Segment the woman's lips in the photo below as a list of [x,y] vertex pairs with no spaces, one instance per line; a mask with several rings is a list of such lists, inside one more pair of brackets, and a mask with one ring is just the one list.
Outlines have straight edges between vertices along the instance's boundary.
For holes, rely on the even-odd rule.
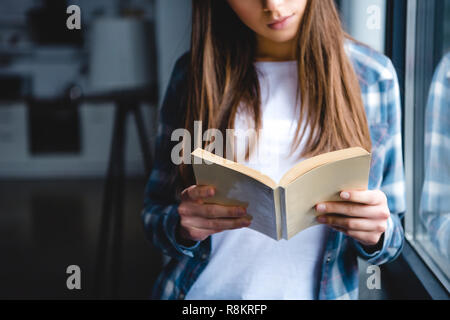
[[273,22],[268,24],[268,27],[274,30],[280,30],[286,27],[289,22],[294,15],[293,13],[292,15],[283,17]]

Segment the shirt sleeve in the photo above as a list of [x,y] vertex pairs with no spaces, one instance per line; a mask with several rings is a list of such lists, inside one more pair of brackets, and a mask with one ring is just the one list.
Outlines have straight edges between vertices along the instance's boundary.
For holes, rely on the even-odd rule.
[[383,177],[380,189],[386,194],[391,215],[388,221],[386,230],[379,245],[381,249],[374,252],[370,252],[361,244],[354,239],[355,246],[360,257],[366,260],[371,264],[378,265],[394,260],[401,252],[404,242],[404,231],[400,220],[404,213],[406,208],[404,168],[403,163],[402,145],[401,114],[401,103],[399,86],[396,72],[390,60],[388,60],[387,71],[393,76],[389,79],[385,79],[380,83],[381,109],[387,113],[388,137],[385,143],[384,150],[385,158],[383,170]]
[[167,256],[180,259],[186,255],[193,258],[202,256],[204,248],[199,241],[190,247],[186,247],[180,244],[177,240],[176,234],[180,219],[178,212],[179,199],[176,195],[180,183],[177,171],[177,167],[171,159],[171,151],[178,141],[171,141],[172,132],[176,127],[183,128],[182,127],[183,86],[185,83],[187,55],[185,55],[177,61],[159,114],[158,125],[158,132],[155,145],[154,160],[154,165],[145,189],[144,202],[144,208],[141,214],[147,239],[163,252]]

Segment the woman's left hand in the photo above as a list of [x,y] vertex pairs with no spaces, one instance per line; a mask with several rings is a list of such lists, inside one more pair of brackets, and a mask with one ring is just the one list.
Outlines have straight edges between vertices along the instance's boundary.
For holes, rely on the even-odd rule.
[[316,210],[320,215],[317,219],[318,223],[326,224],[334,229],[343,233],[353,238],[366,246],[373,246],[377,244],[387,227],[387,221],[390,216],[390,211],[387,204],[387,197],[381,190],[367,190],[365,191],[344,191],[340,193],[340,197],[345,201],[341,202],[325,202],[316,205]]

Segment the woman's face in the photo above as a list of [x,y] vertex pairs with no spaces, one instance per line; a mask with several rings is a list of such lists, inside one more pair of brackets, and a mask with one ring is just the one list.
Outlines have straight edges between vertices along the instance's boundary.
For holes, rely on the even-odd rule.
[[275,42],[286,42],[292,40],[296,35],[308,0],[227,0],[230,6],[241,20],[245,24],[259,36]]

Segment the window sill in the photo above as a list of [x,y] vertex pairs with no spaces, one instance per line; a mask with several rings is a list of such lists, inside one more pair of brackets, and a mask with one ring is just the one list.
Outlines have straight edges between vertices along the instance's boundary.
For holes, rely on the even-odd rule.
[[423,256],[426,256],[418,244],[413,241],[406,240],[401,256],[399,258],[403,260],[410,267],[412,275],[413,276],[418,279],[432,300],[445,300],[450,299],[450,295],[448,290],[437,276],[429,267],[423,259]]

